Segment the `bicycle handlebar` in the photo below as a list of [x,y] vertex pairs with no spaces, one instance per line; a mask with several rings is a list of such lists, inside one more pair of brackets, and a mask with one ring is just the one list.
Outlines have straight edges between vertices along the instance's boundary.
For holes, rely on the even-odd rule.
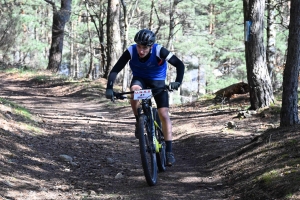
[[[127,99],[127,96],[125,95],[134,93],[134,91],[129,91],[131,92],[123,92],[119,93],[117,92],[113,92],[113,96],[111,100],[114,102],[115,99],[120,99],[122,100]],[[145,88],[147,89],[151,89],[152,91],[155,90],[165,90],[165,89],[169,91],[170,92],[174,91],[173,90],[170,85],[165,85],[164,87],[150,88]]]

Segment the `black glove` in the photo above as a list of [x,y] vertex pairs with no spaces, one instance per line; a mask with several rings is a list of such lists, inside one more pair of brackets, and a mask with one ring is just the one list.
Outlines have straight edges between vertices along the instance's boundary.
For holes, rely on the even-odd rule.
[[169,84],[169,88],[174,90],[178,90],[179,86],[180,88],[180,83],[178,82],[172,82]]
[[112,99],[114,95],[113,94],[113,89],[106,89],[106,91],[105,95],[107,99]]

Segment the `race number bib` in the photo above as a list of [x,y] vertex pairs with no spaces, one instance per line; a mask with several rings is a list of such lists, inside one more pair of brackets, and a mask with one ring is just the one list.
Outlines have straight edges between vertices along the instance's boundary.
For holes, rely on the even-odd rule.
[[152,91],[148,89],[146,90],[140,90],[134,91],[134,98],[132,99],[137,100],[151,98],[152,96]]

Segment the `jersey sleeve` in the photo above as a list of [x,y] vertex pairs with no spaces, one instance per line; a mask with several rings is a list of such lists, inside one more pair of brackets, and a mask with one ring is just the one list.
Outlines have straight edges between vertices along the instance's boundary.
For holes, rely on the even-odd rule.
[[110,73],[108,77],[107,85],[107,89],[113,89],[113,84],[116,78],[118,73],[124,68],[127,63],[131,58],[131,55],[127,48],[127,50],[121,55],[121,56],[110,72]]
[[176,82],[182,83],[184,74],[185,67],[182,61],[175,55],[166,49],[167,48],[161,47],[159,53],[160,58],[165,60],[173,66],[176,67],[176,73],[177,75],[175,81]]

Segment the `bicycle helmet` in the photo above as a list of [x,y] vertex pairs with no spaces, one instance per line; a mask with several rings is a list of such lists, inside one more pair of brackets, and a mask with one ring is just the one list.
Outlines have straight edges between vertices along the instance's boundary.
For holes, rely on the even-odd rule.
[[150,46],[154,44],[155,40],[156,40],[155,35],[151,30],[143,29],[141,30],[135,35],[134,40],[137,44],[148,46]]

